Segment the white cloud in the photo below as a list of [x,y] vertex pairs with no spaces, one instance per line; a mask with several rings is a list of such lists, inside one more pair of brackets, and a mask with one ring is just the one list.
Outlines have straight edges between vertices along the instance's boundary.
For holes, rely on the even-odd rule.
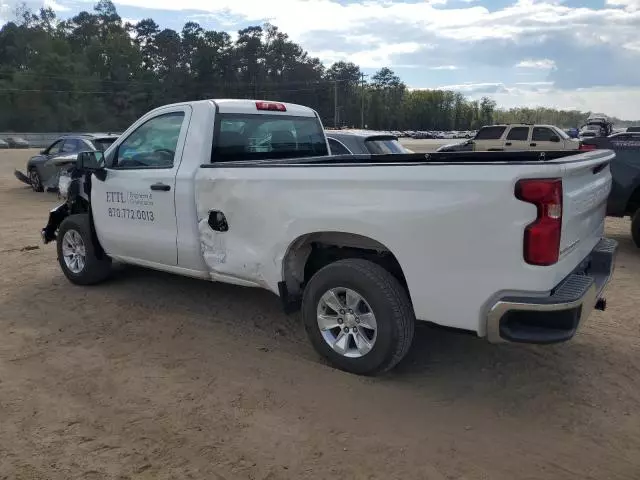
[[44,0],[44,7],[47,8],[51,8],[53,11],[57,13],[70,11],[71,10],[69,7],[62,5],[58,3],[54,0]]
[[451,71],[453,70],[457,70],[461,67],[459,67],[455,65],[439,65],[437,66],[429,67],[429,69],[434,70],[447,70]]
[[544,59],[540,60],[524,60],[515,65],[518,68],[523,68],[544,69],[550,69],[555,67],[555,61],[548,59]]
[[0,0],[0,25],[8,21],[12,13],[11,10],[9,3],[6,2],[2,0]]
[[132,25],[135,25],[140,22],[141,19],[138,19],[126,17],[121,17],[122,24],[129,23]]
[[468,83],[457,85],[444,85],[438,88],[459,91],[471,98],[476,99],[486,96],[494,99],[500,108],[528,107],[532,108],[543,106],[569,110],[594,111],[602,111],[619,118],[632,120],[640,118],[636,105],[640,105],[640,87],[621,88],[617,87],[603,88],[599,87],[570,90],[554,89],[551,82],[521,82],[510,85],[506,85],[499,83],[483,83]]
[[[378,68],[391,65],[393,63],[391,59],[392,55],[399,54],[415,53],[423,46],[414,42],[405,42],[386,45],[380,45],[374,48],[352,53],[330,50],[309,50],[310,55],[320,58],[324,63],[329,64],[342,60],[347,60],[355,63],[361,67],[366,68]],[[411,67],[411,65],[403,65],[406,67]]]

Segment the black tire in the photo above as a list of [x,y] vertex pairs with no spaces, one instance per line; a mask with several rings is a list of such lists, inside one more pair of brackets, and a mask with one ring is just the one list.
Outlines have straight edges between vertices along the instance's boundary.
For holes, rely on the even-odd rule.
[[640,209],[633,214],[632,218],[631,229],[631,233],[633,241],[636,247],[640,248]]
[[[369,261],[360,259],[343,259],[330,264],[319,270],[311,279],[305,289],[302,306],[302,312],[304,325],[310,340],[317,352],[339,369],[360,375],[376,375],[391,369],[402,360],[409,350],[414,335],[415,317],[412,305],[405,290],[395,277],[382,267]],[[376,319],[377,327],[376,339],[370,351],[359,358],[349,358],[335,351],[325,340],[318,325],[317,316],[318,305],[323,295],[333,288],[346,288],[356,291],[369,305]]]
[[28,175],[32,189],[36,192],[43,192],[44,189],[41,178],[36,168],[32,167],[28,172]]
[[[71,215],[64,219],[59,228],[57,235],[57,253],[60,266],[65,276],[73,283],[79,285],[91,285],[99,283],[103,281],[109,277],[111,270],[111,259],[103,252],[97,250],[92,234],[89,215],[87,214]],[[84,265],[80,271],[75,272],[70,269],[65,260],[63,253],[63,244],[65,241],[65,236],[68,232],[76,232],[81,239],[84,246]],[[73,237],[73,233],[69,234]]]

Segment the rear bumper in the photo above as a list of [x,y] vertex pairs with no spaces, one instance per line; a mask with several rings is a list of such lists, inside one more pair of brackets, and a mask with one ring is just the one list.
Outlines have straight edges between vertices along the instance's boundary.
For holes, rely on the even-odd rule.
[[578,267],[546,296],[510,296],[499,299],[491,308],[487,317],[487,339],[493,343],[509,342],[543,344],[558,343],[571,339],[596,306],[604,308],[605,303],[599,301],[613,273],[618,242],[603,237],[596,246]]

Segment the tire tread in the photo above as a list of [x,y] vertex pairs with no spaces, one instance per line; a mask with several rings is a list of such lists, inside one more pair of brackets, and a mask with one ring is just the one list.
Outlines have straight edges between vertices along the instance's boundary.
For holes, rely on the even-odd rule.
[[[405,289],[395,277],[385,269],[377,264],[370,261],[356,258],[349,258],[336,261],[320,269],[316,274],[326,274],[335,268],[350,268],[376,285],[380,292],[385,296],[384,300],[392,309],[393,322],[396,327],[397,341],[393,344],[395,348],[382,363],[370,371],[362,373],[370,375],[380,374],[388,371],[398,364],[407,354],[411,346],[414,334],[415,324],[415,318],[413,308]],[[305,292],[305,298],[308,302],[309,288]]]
[[[96,249],[93,240],[89,214],[73,214],[64,219],[59,228],[58,233],[57,249],[58,259],[61,268],[66,277],[73,283],[79,285],[93,285],[101,282],[108,278],[111,272],[111,259],[106,256],[100,256],[96,255]],[[74,228],[82,237],[85,244],[86,258],[86,263],[85,270],[79,275],[72,274],[67,269],[61,254],[61,242],[65,232],[70,228]]]

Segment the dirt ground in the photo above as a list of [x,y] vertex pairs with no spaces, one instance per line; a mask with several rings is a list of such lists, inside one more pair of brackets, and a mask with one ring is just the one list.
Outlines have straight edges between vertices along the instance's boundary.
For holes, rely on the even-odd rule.
[[31,192],[13,177],[13,168],[23,168],[29,152],[0,150],[0,479],[295,479],[328,478],[361,479],[519,479],[640,479],[640,252],[631,244],[627,220],[608,220],[607,234],[621,242],[616,274],[608,292],[609,309],[593,313],[589,324],[570,343],[553,346],[493,346],[475,337],[428,326],[419,327],[411,353],[397,369],[382,378],[363,378],[336,371],[322,362],[308,344],[298,317],[281,314],[278,299],[269,292],[197,281],[134,268],[121,268],[109,283],[89,288],[73,287],[57,268],[55,246],[41,246],[39,232],[57,195]]

